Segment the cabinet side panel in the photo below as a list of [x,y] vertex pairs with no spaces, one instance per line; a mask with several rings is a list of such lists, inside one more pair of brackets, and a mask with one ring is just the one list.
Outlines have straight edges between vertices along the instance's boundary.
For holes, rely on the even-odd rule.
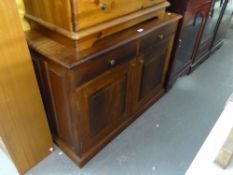
[[70,119],[71,119],[69,108],[68,92],[67,85],[65,80],[65,76],[61,73],[49,67],[48,68],[47,73],[47,77],[49,86],[50,96],[52,102],[54,114],[54,120],[56,127],[57,137],[61,139],[68,145],[71,146],[72,144],[72,128]]

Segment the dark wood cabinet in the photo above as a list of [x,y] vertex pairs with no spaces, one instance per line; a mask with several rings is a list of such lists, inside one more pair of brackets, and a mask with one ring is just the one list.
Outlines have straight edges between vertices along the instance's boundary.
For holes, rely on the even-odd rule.
[[200,60],[201,61],[206,57],[207,57],[209,53],[209,49],[211,46],[216,30],[222,11],[224,6],[224,1],[220,0],[213,0],[211,8],[209,12],[209,16],[206,24],[205,27],[197,53],[193,61],[193,65],[198,64]]
[[216,32],[213,43],[211,47],[211,51],[213,52],[214,51],[221,46],[223,42],[226,35],[227,29],[228,29],[231,22],[233,10],[233,1],[231,0],[224,0],[222,6],[222,11],[221,15],[223,15],[220,17],[218,25],[216,29]]
[[232,1],[230,0],[212,0],[212,6],[209,12],[209,16],[203,32],[202,38],[197,53],[194,57],[192,61],[191,69],[190,70],[192,71],[201,63],[206,59],[208,58],[211,52],[212,52],[221,46],[223,42],[226,33],[229,26],[233,10]]
[[190,74],[198,65],[208,58],[211,53],[215,50],[220,47],[223,42],[226,32],[229,26],[232,15],[233,9],[233,4],[232,0],[195,0],[178,1],[170,0],[171,4],[170,11],[179,13],[184,16],[182,21],[180,22],[175,41],[174,48],[172,54],[172,60],[170,66],[170,71],[169,75],[167,79],[167,89],[171,88],[172,84],[182,75]]
[[37,73],[40,86],[50,123],[50,126],[56,142],[78,165],[82,166],[116,135],[136,118],[147,108],[165,93],[165,78],[167,77],[169,61],[175,34],[181,16],[174,14],[166,14],[163,19],[159,19],[155,18],[100,40],[91,48],[80,52],[74,49],[70,49],[46,37],[35,31],[28,32],[26,36],[32,53]]
[[169,89],[176,79],[188,72],[192,63],[192,59],[196,54],[205,25],[208,18],[209,12],[211,5],[211,0],[199,0],[195,1],[189,0],[183,1],[175,0],[171,0],[171,6],[169,9],[170,11],[182,14],[183,18],[179,25],[172,55],[172,59],[170,67],[170,73],[167,82],[167,89]]

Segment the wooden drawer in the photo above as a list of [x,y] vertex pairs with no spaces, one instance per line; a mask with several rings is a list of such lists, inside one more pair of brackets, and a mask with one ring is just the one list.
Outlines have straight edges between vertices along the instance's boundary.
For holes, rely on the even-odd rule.
[[[103,0],[76,0],[78,1],[70,0],[48,0],[41,2],[37,0],[23,0],[25,5],[26,13],[26,17],[33,21],[37,22],[41,25],[47,27],[51,29],[56,26],[57,27],[64,29],[68,31],[76,32],[82,29],[102,23],[113,19],[119,17],[129,14],[133,12],[140,11],[144,8],[163,3],[161,9],[165,9],[167,5],[166,0]],[[50,24],[55,25],[55,26],[50,26]],[[136,17],[140,17],[140,15]],[[46,23],[46,25],[42,25]]]
[[127,0],[129,1],[121,0],[101,0],[97,3],[91,1],[83,0],[79,0],[77,4],[77,13],[78,11],[77,18],[77,25],[79,29],[82,29],[111,19],[127,14],[136,10],[140,8],[141,6],[140,0]]
[[142,51],[148,48],[148,47],[157,45],[159,43],[170,36],[173,35],[177,28],[177,24],[176,23],[172,23],[168,25],[166,25],[156,29],[155,27],[155,31],[154,31],[149,34],[145,36],[141,39],[140,47],[140,51]]
[[94,1],[88,0],[79,0],[77,4],[77,17],[76,19],[78,20],[76,24],[79,29],[83,29],[112,19],[118,17],[128,14],[135,11],[139,10],[144,7],[148,7],[162,2],[165,2],[165,0],[126,0],[128,1],[122,0],[99,0],[92,2]]
[[75,78],[75,82],[76,86],[85,83],[85,82],[94,78],[99,75],[120,65],[130,60],[135,59],[136,55],[137,42],[131,42],[118,47],[103,54],[92,55],[94,56],[93,60],[92,58],[87,62],[78,67],[74,70],[75,74],[74,73]]

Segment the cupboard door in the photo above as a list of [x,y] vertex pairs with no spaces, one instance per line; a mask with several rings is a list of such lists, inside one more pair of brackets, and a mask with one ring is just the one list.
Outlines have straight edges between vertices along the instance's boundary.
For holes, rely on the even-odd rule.
[[145,98],[149,95],[150,95],[152,90],[162,88],[161,82],[162,78],[164,63],[166,54],[167,46],[167,41],[162,42],[164,43],[159,44],[156,48],[152,47],[151,47],[147,49],[143,52],[143,60],[144,62],[142,68],[141,82],[140,89],[140,93],[139,98],[140,100]]
[[184,18],[184,24],[182,29],[182,33],[180,38],[175,57],[175,61],[174,66],[172,71],[172,75],[174,75],[178,74],[183,71],[186,67],[190,65],[192,60],[193,55],[195,55],[195,50],[198,45],[200,39],[199,39],[202,33],[204,25],[206,21],[208,14],[209,9],[211,4],[207,4],[202,6],[187,13]]
[[77,104],[78,114],[81,115],[81,125],[82,130],[77,132],[83,132],[87,136],[83,140],[85,147],[82,151],[86,151],[100,141],[114,130],[119,125],[124,121],[129,114],[128,102],[130,98],[129,96],[130,80],[130,63],[128,62],[105,73],[90,81],[81,87],[77,89],[77,101],[76,99]]
[[201,45],[203,44],[212,38],[214,35],[215,30],[219,19],[223,8],[224,2],[223,0],[214,0],[212,6],[212,8],[210,10],[208,19],[204,29],[203,34],[201,41]]
[[224,8],[224,0],[214,0],[212,4],[212,6],[209,12],[208,20],[207,20],[203,33],[198,50],[195,58],[195,62],[202,59],[202,58],[206,58],[206,56],[208,56],[211,45],[214,38],[214,35],[216,31],[219,21],[221,17],[222,11]]
[[[138,80],[138,86],[136,103],[136,107],[142,105],[140,104],[144,103],[148,102],[151,98],[155,97],[163,91],[165,72],[165,67],[168,50],[169,43],[169,39],[167,38],[159,42],[146,48],[144,48],[140,51],[141,55],[140,58],[140,62]],[[146,40],[149,39],[149,40],[154,37],[150,36],[150,34]]]

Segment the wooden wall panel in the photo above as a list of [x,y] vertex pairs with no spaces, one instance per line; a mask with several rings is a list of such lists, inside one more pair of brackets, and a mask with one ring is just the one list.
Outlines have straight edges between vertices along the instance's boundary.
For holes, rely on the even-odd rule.
[[24,37],[24,33],[21,24],[15,0],[0,0],[0,9],[1,13],[0,18],[0,65],[0,134],[8,150],[10,155],[20,172],[23,173],[37,163],[47,155],[52,144],[51,136],[49,130],[46,117],[35,76],[28,48]]

